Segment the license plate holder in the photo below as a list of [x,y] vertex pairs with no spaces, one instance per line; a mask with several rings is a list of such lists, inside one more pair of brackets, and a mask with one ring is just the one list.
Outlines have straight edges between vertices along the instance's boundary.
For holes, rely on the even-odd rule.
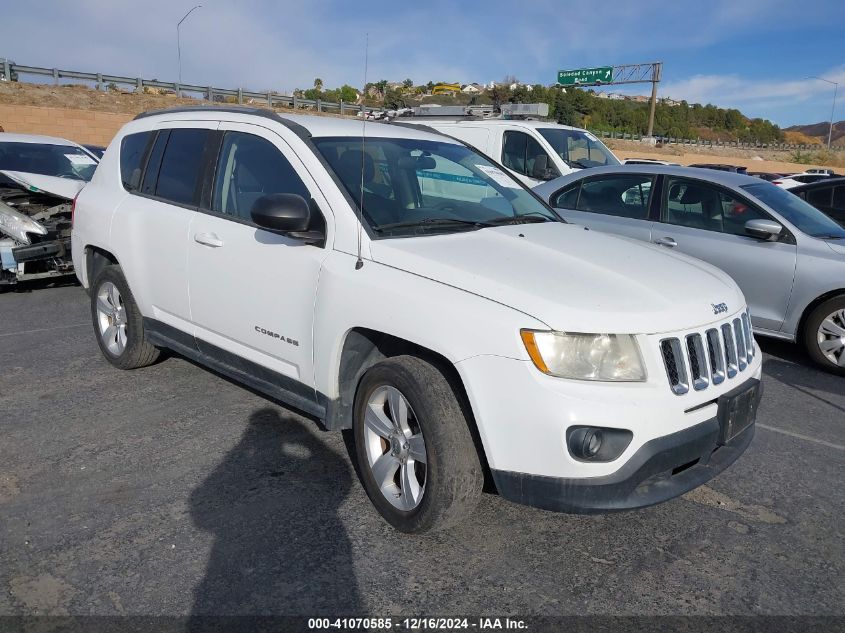
[[760,396],[760,382],[755,380],[753,384],[737,391],[725,394],[718,399],[718,418],[720,427],[719,444],[724,445],[743,432],[755,422]]

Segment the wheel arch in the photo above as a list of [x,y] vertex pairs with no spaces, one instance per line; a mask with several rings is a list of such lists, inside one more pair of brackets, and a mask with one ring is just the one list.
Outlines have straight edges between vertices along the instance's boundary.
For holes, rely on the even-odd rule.
[[86,245],[84,249],[86,281],[89,288],[103,268],[109,265],[119,265],[119,262],[115,255],[106,249],[92,245]]
[[807,320],[812,312],[820,305],[826,301],[841,296],[845,296],[845,288],[839,288],[827,292],[817,297],[806,306],[802,312],[796,331],[796,341],[801,341],[804,335],[804,330]]
[[328,406],[325,426],[329,429],[350,429],[352,424],[354,397],[361,379],[366,371],[384,359],[404,355],[410,355],[422,358],[439,369],[447,379],[459,402],[470,430],[485,475],[485,489],[491,485],[492,479],[486,456],[470,401],[462,379],[455,365],[441,353],[406,339],[394,335],[363,327],[354,327],[348,331],[343,341],[336,378],[338,397]]

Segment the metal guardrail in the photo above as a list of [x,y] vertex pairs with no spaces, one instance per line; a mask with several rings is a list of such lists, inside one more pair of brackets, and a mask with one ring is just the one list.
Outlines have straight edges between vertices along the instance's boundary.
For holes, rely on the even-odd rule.
[[[376,108],[342,102],[336,103],[301,98],[294,95],[281,95],[271,91],[263,92],[248,91],[241,89],[227,89],[174,82],[169,82],[97,73],[93,73],[20,65],[3,58],[0,68],[0,80],[8,81],[17,80],[20,75],[34,75],[52,77],[57,85],[61,79],[73,79],[94,82],[99,90],[110,84],[132,86],[140,93],[146,87],[171,90],[178,96],[185,92],[200,93],[210,102],[217,102],[216,97],[235,97],[238,103],[243,105],[245,99],[254,105],[256,101],[264,103],[272,109],[276,105],[292,108],[316,108],[317,111],[336,110],[342,115],[364,111],[375,112],[383,112],[384,108]],[[714,141],[698,139],[682,139],[670,137],[655,137],[663,144],[689,145],[715,147],[733,147],[745,149],[808,150],[824,149],[823,146],[800,144],[758,143],[747,143],[736,141]],[[627,133],[591,130],[595,134],[604,138],[642,140],[642,135]],[[845,148],[833,146],[832,151],[841,151]]]
[[246,100],[253,104],[257,101],[271,108],[277,105],[293,108],[314,108],[318,111],[337,110],[340,114],[357,113],[363,111],[380,111],[380,108],[370,108],[359,104],[342,102],[337,103],[306,99],[293,95],[281,95],[272,91],[258,92],[239,89],[229,89],[180,83],[129,77],[99,73],[94,73],[19,65],[3,59],[0,68],[0,80],[11,81],[22,75],[34,75],[52,77],[57,85],[61,79],[74,79],[96,83],[97,89],[102,89],[110,84],[132,86],[140,93],[145,87],[170,90],[180,97],[185,92],[202,94],[206,100],[212,103],[218,101],[217,97],[235,97],[238,104],[244,104]]
[[[803,144],[769,143],[712,140],[675,138],[656,135],[654,138],[660,143],[664,144],[697,146],[702,147],[728,147],[744,149],[795,150],[826,150],[826,146],[822,144]],[[590,130],[594,135],[606,138],[638,141],[644,139],[645,135],[602,130]],[[832,146],[831,151],[844,151],[844,147]]]

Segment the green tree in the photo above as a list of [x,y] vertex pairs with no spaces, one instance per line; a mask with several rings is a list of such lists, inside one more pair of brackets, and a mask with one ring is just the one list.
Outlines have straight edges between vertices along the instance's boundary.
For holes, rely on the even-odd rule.
[[322,91],[323,86],[324,84],[322,79],[320,78],[315,78],[314,81],[314,87],[317,91],[318,92]]

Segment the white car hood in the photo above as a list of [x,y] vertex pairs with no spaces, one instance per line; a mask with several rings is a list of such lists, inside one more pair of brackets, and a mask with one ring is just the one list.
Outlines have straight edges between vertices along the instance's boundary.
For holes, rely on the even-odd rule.
[[85,181],[31,173],[7,170],[0,170],[0,173],[26,188],[28,191],[32,191],[40,193],[46,193],[65,198],[70,200],[74,198],[86,183]]
[[[489,228],[446,235],[377,240],[370,244],[374,261],[434,280],[506,305],[544,322],[552,329],[571,332],[647,334],[680,330],[702,326],[737,312],[745,307],[744,297],[735,282],[723,272],[708,264],[661,247],[585,229],[572,224],[540,223]],[[727,304],[727,313],[716,314],[715,304]]]

